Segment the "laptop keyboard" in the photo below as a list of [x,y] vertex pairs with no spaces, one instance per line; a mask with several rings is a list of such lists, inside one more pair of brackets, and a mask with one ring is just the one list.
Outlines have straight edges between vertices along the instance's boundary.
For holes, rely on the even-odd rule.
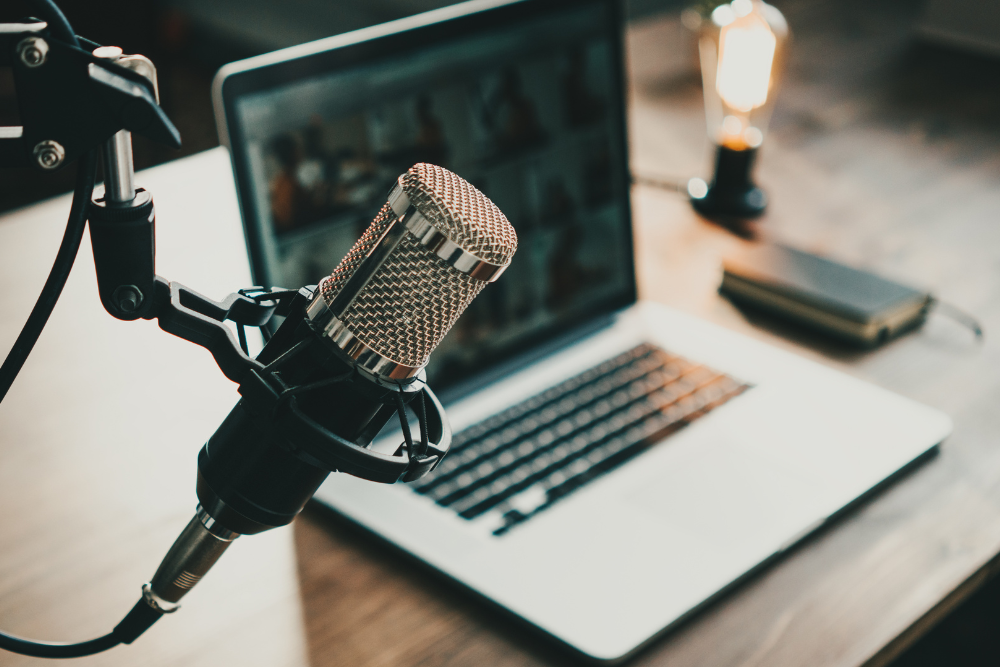
[[643,343],[454,435],[451,451],[441,464],[413,489],[470,521],[483,521],[493,535],[501,535],[519,523],[526,521],[582,486],[618,466],[746,390],[749,386],[724,374]]

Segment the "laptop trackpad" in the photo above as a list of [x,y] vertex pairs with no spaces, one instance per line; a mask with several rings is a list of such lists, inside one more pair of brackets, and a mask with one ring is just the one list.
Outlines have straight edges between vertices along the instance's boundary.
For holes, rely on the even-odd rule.
[[676,457],[665,466],[663,475],[626,494],[627,500],[659,520],[710,545],[730,551],[734,549],[769,555],[789,539],[824,517],[820,504],[807,481],[746,449],[721,440],[698,443],[682,457]]

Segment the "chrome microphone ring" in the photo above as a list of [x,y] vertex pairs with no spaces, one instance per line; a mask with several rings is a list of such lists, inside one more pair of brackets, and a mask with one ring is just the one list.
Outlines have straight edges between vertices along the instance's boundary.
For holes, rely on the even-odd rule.
[[147,582],[142,587],[142,596],[147,605],[163,614],[172,613],[180,608],[180,604],[176,602],[171,602],[162,598],[153,591],[151,583]]
[[306,309],[306,316],[315,328],[353,361],[360,368],[375,376],[392,380],[406,380],[414,377],[422,370],[424,366],[409,366],[387,358],[369,347],[349,330],[345,324],[329,308],[321,292],[318,289],[316,295]]
[[424,246],[456,270],[480,281],[490,283],[496,281],[510,264],[500,265],[486,261],[469,252],[453,241],[443,232],[435,226],[416,208],[403,188],[401,181],[397,180],[388,197],[388,203],[399,220],[420,245]]

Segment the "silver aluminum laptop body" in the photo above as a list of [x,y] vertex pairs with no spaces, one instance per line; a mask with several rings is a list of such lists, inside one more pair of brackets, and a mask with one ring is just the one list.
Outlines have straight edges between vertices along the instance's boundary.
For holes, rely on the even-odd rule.
[[[621,71],[621,28],[616,0],[476,1],[226,66],[213,89],[222,139],[231,151],[255,279],[260,284],[302,284],[326,275],[370,220],[396,175],[413,161],[441,162],[481,188],[507,213],[522,240],[514,266],[480,296],[432,358],[430,381],[442,394],[456,435],[643,343],[724,373],[747,387],[727,401],[517,523],[498,531],[508,509],[539,505],[528,489],[468,518],[408,485],[383,486],[333,474],[316,495],[320,501],[584,654],[603,661],[623,658],[693,612],[766,560],[788,548],[858,498],[936,447],[951,430],[950,419],[935,410],[663,306],[635,301]],[[555,349],[552,342],[591,323],[590,334]],[[388,436],[373,446],[395,449],[397,436]]]
[[499,538],[403,486],[377,486],[346,476],[331,476],[315,496],[324,503],[585,654],[606,661],[625,656],[697,608],[765,560],[789,548],[850,503],[937,445],[951,430],[950,420],[943,414],[863,382],[663,306],[643,302],[619,314],[611,327],[446,407],[455,432],[643,341],[727,372],[753,385],[751,389]]

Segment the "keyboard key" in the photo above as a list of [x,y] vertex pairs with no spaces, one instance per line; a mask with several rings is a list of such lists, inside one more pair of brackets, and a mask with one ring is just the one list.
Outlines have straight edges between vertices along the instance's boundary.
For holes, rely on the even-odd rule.
[[668,435],[746,390],[748,386],[730,377],[644,343],[575,376],[454,435],[452,453],[414,489],[498,536],[543,510],[581,486],[659,442]]

